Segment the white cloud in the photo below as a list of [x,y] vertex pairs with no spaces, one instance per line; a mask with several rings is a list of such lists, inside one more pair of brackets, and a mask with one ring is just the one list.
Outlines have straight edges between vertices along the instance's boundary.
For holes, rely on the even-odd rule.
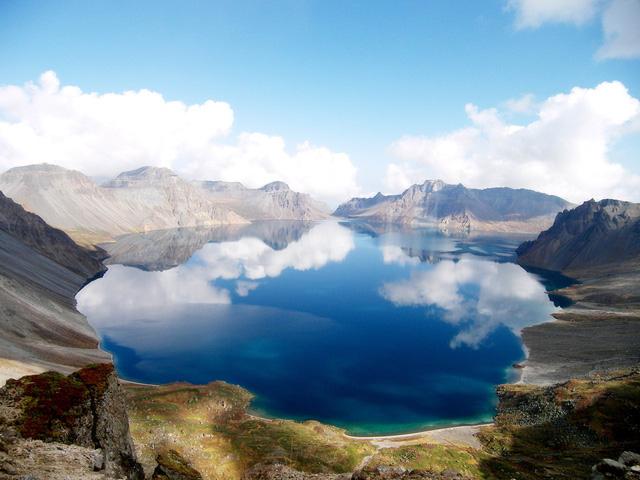
[[640,57],[640,0],[613,0],[609,5],[604,12],[602,21],[604,36],[604,45],[597,51],[597,57],[602,59],[613,58],[618,58],[627,59]]
[[168,167],[189,178],[240,181],[253,188],[275,180],[285,181],[293,188],[333,202],[357,193],[359,189],[356,183],[356,169],[347,155],[305,142],[290,150],[282,137],[252,132],[244,132],[231,139],[234,115],[228,103],[208,100],[200,104],[188,105],[178,101],[167,101],[159,93],[145,90],[101,94],[84,92],[76,86],[61,86],[55,72],[49,71],[41,75],[38,83],[0,86],[0,170],[21,165],[46,162],[81,171],[94,177],[111,177],[118,173],[144,165]]
[[609,59],[613,58],[628,59],[640,57],[640,0],[507,0],[507,9],[516,12],[515,25],[517,29],[537,28],[546,23],[568,23],[581,26],[596,17],[601,17],[604,42],[595,55],[600,59]]
[[430,270],[413,272],[410,279],[385,284],[380,291],[382,296],[396,305],[405,306],[436,306],[444,310],[444,320],[459,327],[459,330],[449,344],[454,348],[463,345],[476,348],[494,331],[501,326],[505,326],[518,335],[523,327],[549,320],[549,315],[555,309],[549,300],[541,283],[534,277],[515,264],[480,261],[463,256],[458,262],[448,260],[439,262]]
[[536,28],[547,22],[560,23],[570,23],[578,25],[584,24],[595,16],[599,0],[508,0],[506,7],[516,13],[516,28]]
[[532,93],[528,93],[521,96],[522,97],[507,100],[505,103],[506,108],[510,111],[514,113],[527,114],[534,112],[537,106],[535,102],[535,97]]
[[471,103],[465,106],[471,125],[437,137],[405,136],[393,143],[389,150],[399,160],[388,166],[386,178],[387,188],[391,191],[398,191],[429,178],[439,178],[451,183],[461,183],[476,187],[503,186],[528,188],[561,196],[571,201],[580,202],[590,198],[612,197],[636,201],[640,200],[640,176],[611,161],[608,155],[611,145],[622,135],[640,131],[640,101],[630,95],[624,85],[619,82],[604,82],[594,88],[573,88],[569,93],[552,96],[538,105],[536,119],[524,125],[511,124],[505,121],[496,109],[481,110]]

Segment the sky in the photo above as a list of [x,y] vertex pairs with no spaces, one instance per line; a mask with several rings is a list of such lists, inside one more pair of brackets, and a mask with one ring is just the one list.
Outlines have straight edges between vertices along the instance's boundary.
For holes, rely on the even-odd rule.
[[0,0],[0,170],[44,161],[75,169],[100,179],[143,165],[166,166],[187,178],[241,181],[252,188],[277,179],[335,205],[355,195],[400,192],[411,184],[436,178],[473,187],[505,186],[536,189],[575,201],[609,197],[640,201],[640,27],[640,0],[304,1],[221,0],[217,1],[58,1]]

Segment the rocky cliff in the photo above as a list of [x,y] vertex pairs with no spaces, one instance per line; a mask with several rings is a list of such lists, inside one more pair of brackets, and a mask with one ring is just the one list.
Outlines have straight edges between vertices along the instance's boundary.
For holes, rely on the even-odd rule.
[[529,352],[523,376],[525,382],[547,384],[587,375],[593,371],[631,366],[640,362],[640,205],[616,200],[604,200],[597,202],[591,200],[574,209],[559,213],[553,225],[535,240],[522,244],[517,250],[519,263],[526,267],[560,271],[576,279],[577,283],[552,293],[571,299],[572,305],[552,315],[559,321],[545,323],[524,329],[521,336]]
[[168,228],[222,225],[236,223],[247,223],[247,221],[232,211],[209,200],[201,190],[183,180],[168,169],[146,167],[123,173],[103,186],[99,186],[80,172],[68,170],[58,166],[43,164],[13,168],[0,175],[0,190],[30,211],[39,215],[49,224],[65,231],[78,241],[88,243],[107,240],[115,236],[127,233]]
[[91,362],[109,360],[108,355],[97,349],[98,341],[95,333],[86,320],[75,308],[75,294],[88,281],[104,272],[105,268],[100,260],[104,253],[100,251],[90,251],[78,246],[63,232],[47,225],[40,217],[26,211],[20,206],[0,193],[0,353],[0,385],[8,378],[50,369],[68,371]]
[[617,269],[624,262],[640,261],[640,204],[608,199],[597,202],[592,199],[571,210],[566,210],[558,214],[552,226],[540,234],[536,240],[526,242],[517,249],[518,261],[522,265],[572,273],[610,266]]
[[329,208],[321,202],[315,200],[308,195],[291,190],[285,182],[273,182],[256,189],[246,188],[242,184],[234,182],[206,181],[196,183],[208,194],[209,198],[229,208],[250,220],[296,220],[309,221],[325,219],[329,216]]
[[111,364],[96,364],[84,368],[68,376],[55,372],[50,372],[9,381],[0,390],[0,436],[2,444],[0,450],[0,478],[48,478],[70,478],[79,479],[92,478],[99,473],[101,478],[125,478],[133,480],[144,480],[144,473],[137,459],[130,434],[124,394],[119,385],[117,377]]
[[446,231],[466,231],[473,230],[488,231],[537,232],[549,226],[557,212],[570,206],[569,202],[557,197],[529,190],[504,188],[471,189],[461,185],[449,185],[439,180],[427,180],[423,184],[411,186],[400,195],[384,195],[380,193],[370,198],[354,198],[338,207],[333,215],[386,223],[400,223],[418,226],[431,226]]

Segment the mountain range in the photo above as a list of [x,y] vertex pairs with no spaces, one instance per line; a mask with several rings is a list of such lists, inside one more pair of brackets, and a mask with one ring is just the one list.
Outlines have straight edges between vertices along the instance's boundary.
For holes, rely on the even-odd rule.
[[354,198],[342,204],[335,210],[334,215],[383,223],[400,223],[415,226],[435,227],[444,231],[457,232],[474,230],[516,232],[538,232],[549,226],[558,212],[571,207],[571,203],[559,197],[524,189],[498,188],[476,189],[468,188],[460,184],[456,185],[447,184],[439,180],[428,180],[421,184],[414,185],[397,195],[384,195],[380,193],[370,198]]
[[121,234],[185,227],[207,227],[248,223],[260,219],[294,219],[317,220],[328,216],[328,209],[307,195],[292,191],[282,182],[271,183],[260,189],[249,189],[237,184],[225,184],[221,182],[188,182],[167,168],[145,167],[123,173],[100,186],[82,173],[52,165],[42,164],[13,168],[0,175],[0,190],[30,211],[38,214],[48,223],[67,232],[76,240],[86,244],[108,240]]

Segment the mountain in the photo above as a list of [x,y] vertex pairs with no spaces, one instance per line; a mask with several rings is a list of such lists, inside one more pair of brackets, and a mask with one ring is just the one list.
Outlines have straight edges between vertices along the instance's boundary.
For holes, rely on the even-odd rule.
[[237,214],[211,201],[199,189],[178,177],[168,169],[146,167],[123,173],[102,187],[97,185],[82,173],[47,164],[12,168],[0,176],[0,190],[30,211],[39,215],[48,223],[67,232],[75,239],[84,243],[91,243],[127,233],[167,228],[206,226],[248,222]]
[[542,232],[536,240],[526,242],[517,249],[518,261],[522,265],[566,272],[579,271],[596,267],[613,266],[617,267],[626,262],[635,260],[640,261],[640,204],[607,199],[597,202],[592,199],[571,210],[566,210],[558,214],[554,223],[548,230]]
[[248,188],[237,182],[205,181],[195,183],[213,200],[219,204],[227,207],[244,217],[251,220],[300,220],[307,221],[320,220],[328,217],[330,213],[328,206],[311,198],[308,194],[292,191],[287,184],[283,182],[276,181],[257,189]]
[[433,226],[445,231],[468,231],[473,230],[527,232],[537,232],[549,226],[557,212],[572,205],[561,198],[525,189],[498,188],[476,189],[467,188],[461,184],[453,185],[446,184],[440,180],[427,180],[423,184],[411,186],[400,195],[384,195],[380,193],[370,198],[354,198],[338,207],[333,215],[351,218],[358,218],[381,223],[399,223],[417,226]]
[[90,251],[78,246],[63,232],[49,226],[38,216],[28,212],[0,193],[0,353],[0,385],[8,377],[40,372],[51,368],[67,372],[85,364],[109,360],[109,355],[99,350],[97,337],[84,316],[76,310],[74,296],[87,281],[104,273],[105,267],[100,261],[104,253],[100,251]]

